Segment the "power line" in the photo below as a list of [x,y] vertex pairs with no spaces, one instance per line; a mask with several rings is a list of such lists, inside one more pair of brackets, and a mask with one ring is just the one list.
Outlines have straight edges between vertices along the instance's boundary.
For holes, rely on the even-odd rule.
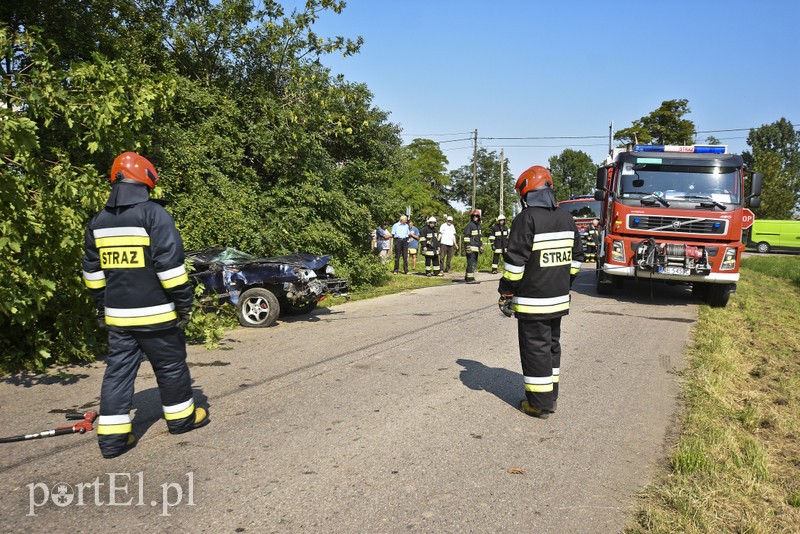
[[461,135],[471,135],[473,132],[459,132],[457,133],[438,133],[418,134],[404,133],[400,134],[401,136],[424,137],[441,137]]
[[481,139],[492,140],[545,140],[568,139],[605,139],[609,136],[605,135],[593,135],[591,136],[553,136],[519,137],[481,137]]

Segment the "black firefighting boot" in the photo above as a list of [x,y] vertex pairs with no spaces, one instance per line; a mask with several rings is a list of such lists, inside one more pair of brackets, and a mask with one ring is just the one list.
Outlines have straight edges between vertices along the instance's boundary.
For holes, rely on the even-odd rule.
[[519,408],[520,410],[527,415],[538,418],[543,419],[547,419],[551,413],[550,410],[537,408],[532,407],[527,400],[521,400]]
[[127,441],[124,447],[119,450],[109,454],[103,454],[104,459],[110,459],[115,458],[125,453],[136,446],[137,442],[137,437],[132,433],[127,434]]
[[208,417],[208,413],[206,409],[201,407],[195,407],[195,421],[192,429],[197,429],[202,427],[210,423],[210,418]]

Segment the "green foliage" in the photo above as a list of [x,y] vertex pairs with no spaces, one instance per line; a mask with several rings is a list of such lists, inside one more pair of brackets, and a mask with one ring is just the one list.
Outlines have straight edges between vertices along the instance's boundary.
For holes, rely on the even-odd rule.
[[660,107],[644,117],[634,120],[631,127],[622,129],[615,133],[614,138],[624,144],[636,142],[640,144],[658,144],[662,145],[671,144],[692,144],[696,131],[693,121],[682,117],[689,113],[688,100],[684,99],[673,100],[663,101]]
[[800,134],[788,120],[782,118],[775,122],[749,131],[747,143],[753,150],[743,152],[743,157],[749,169],[764,174],[760,207],[752,209],[757,218],[772,219],[791,219],[794,213],[800,212]]
[[101,346],[103,336],[95,331],[94,311],[81,281],[80,264],[85,223],[102,205],[107,194],[105,156],[138,145],[134,139],[145,139],[142,133],[157,107],[165,106],[171,92],[171,83],[156,77],[144,78],[140,74],[95,53],[90,62],[73,62],[67,73],[51,61],[52,49],[34,32],[14,33],[4,28],[0,32],[0,48],[6,52],[2,82],[6,105],[0,108],[0,156],[5,164],[0,169],[0,197],[3,201],[0,228],[0,343],[5,349],[0,363],[7,369],[25,365],[39,369],[51,363],[91,357],[90,347]]
[[[301,251],[333,255],[335,268],[358,288],[382,282],[386,273],[369,247],[369,234],[382,218],[394,219],[409,204],[416,212],[446,209],[442,168],[446,161],[438,148],[425,141],[403,149],[398,126],[387,122],[388,113],[374,107],[368,87],[333,75],[317,61],[325,53],[356,54],[363,40],[317,36],[312,27],[324,11],[342,12],[344,1],[310,0],[288,14],[278,2],[246,0],[144,0],[133,3],[120,0],[64,1],[53,3],[5,3],[0,10],[0,20],[9,26],[2,32],[4,105],[1,109],[0,152],[5,164],[0,173],[3,218],[0,233],[1,260],[0,341],[7,349],[0,358],[2,367],[42,367],[52,362],[92,357],[102,349],[104,335],[96,331],[93,306],[79,276],[83,231],[88,220],[102,205],[108,192],[106,173],[111,162],[122,150],[137,150],[154,162],[162,180],[156,194],[167,199],[188,250],[215,245],[232,246],[261,256]],[[225,320],[197,313],[189,329],[190,338],[214,343]]]
[[557,200],[567,200],[573,195],[591,195],[594,189],[597,166],[592,161],[590,156],[584,152],[571,149],[566,149],[557,156],[550,157],[548,161],[550,170],[555,183],[554,187]]

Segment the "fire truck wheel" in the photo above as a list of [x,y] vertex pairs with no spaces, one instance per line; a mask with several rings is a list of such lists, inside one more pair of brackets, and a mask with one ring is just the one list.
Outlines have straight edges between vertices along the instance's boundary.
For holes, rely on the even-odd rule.
[[761,253],[767,253],[769,252],[771,248],[769,244],[765,242],[759,242],[756,247],[758,252]]
[[609,295],[613,294],[614,286],[615,284],[612,283],[604,272],[598,271],[597,275],[597,279],[596,288],[598,294],[603,295]]
[[694,282],[692,285],[692,295],[697,298],[705,299],[708,293],[709,289],[709,284],[701,282]]
[[706,300],[709,306],[714,307],[724,307],[727,305],[731,292],[731,286],[728,284],[710,284]]

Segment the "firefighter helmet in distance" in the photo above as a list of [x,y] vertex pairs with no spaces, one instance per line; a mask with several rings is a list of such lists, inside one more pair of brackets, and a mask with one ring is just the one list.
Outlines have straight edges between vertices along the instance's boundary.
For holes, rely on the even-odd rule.
[[481,214],[479,210],[477,209],[473,209],[470,214],[471,217],[478,216],[476,217],[481,217]]
[[150,189],[154,189],[159,179],[155,168],[149,160],[139,154],[132,152],[124,152],[115,159],[112,165],[111,174],[111,180],[112,184],[118,181],[125,179],[143,183]]
[[506,218],[503,214],[499,214],[501,215],[498,215],[497,220],[498,222],[502,220],[506,220]]
[[515,185],[515,189],[522,198],[529,192],[544,187],[553,188],[553,180],[549,171],[544,167],[536,165],[529,168],[520,175]]
[[437,221],[436,217],[432,216],[430,216],[427,222],[430,223],[436,223]]

